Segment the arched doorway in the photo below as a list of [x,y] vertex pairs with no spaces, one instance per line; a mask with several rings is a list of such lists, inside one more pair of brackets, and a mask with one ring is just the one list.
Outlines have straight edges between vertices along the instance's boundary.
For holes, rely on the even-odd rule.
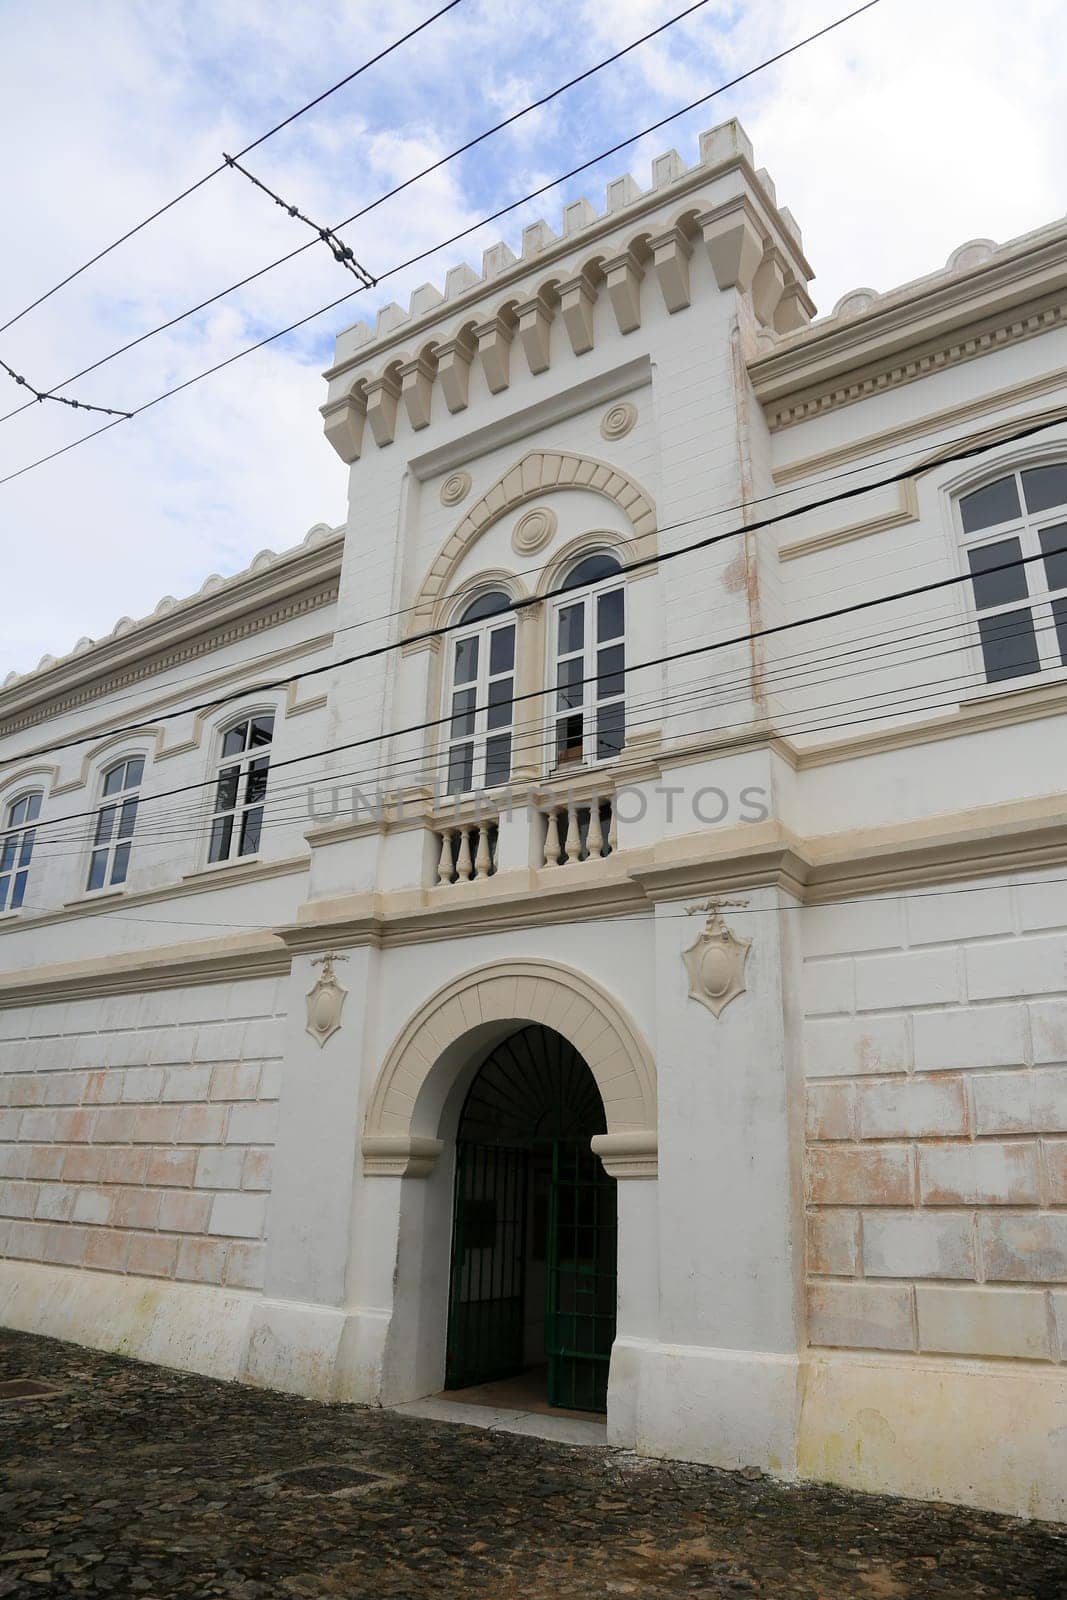
[[498,1042],[483,1061],[467,1092],[457,1127],[446,1364],[446,1388],[455,1390],[525,1375],[543,1378],[543,1394],[551,1406],[595,1412],[606,1411],[609,1365],[616,1324],[617,1238],[616,1183],[590,1148],[592,1139],[608,1130],[603,1103],[594,1074],[573,1044],[549,1026],[527,1023]]

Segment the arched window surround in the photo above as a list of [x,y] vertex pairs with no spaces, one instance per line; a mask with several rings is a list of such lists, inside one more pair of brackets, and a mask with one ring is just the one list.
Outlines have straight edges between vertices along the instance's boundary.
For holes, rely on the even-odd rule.
[[[485,572],[465,586],[450,608],[449,632],[443,640],[441,718],[436,787],[442,795],[454,798],[490,790],[506,784],[512,777],[516,682],[520,670],[518,614],[509,606],[520,597],[519,586],[511,576]],[[494,594],[506,602],[498,611],[471,618],[469,613]]]
[[106,760],[94,761],[97,771],[95,778],[96,805],[90,825],[87,858],[82,875],[82,887],[85,894],[111,892],[123,888],[127,883],[143,780],[148,766],[149,752],[145,747],[120,747],[109,750]]
[[45,797],[43,788],[27,782],[4,800],[0,820],[0,914],[19,912],[24,905],[37,829]]
[[[261,853],[270,762],[275,750],[279,724],[284,714],[283,703],[277,699],[230,705],[205,731],[205,747],[210,754],[204,806],[205,860],[209,867],[223,867],[237,862],[257,859]],[[240,750],[234,736],[243,731]]]
[[[573,543],[568,559],[555,562],[546,617],[545,768],[557,772],[594,767],[618,758],[625,740],[625,661],[627,622],[627,574],[615,541],[592,535]],[[614,570],[570,588],[567,581],[597,557],[606,557]]]

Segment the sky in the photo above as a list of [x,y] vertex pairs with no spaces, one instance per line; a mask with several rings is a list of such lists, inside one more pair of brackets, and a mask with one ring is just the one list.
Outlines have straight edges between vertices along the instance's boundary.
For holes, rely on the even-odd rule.
[[[558,176],[848,11],[850,0],[710,0],[661,36],[343,230],[347,242],[376,276],[545,183],[551,192],[135,418],[0,486],[0,679],[151,612],[162,597],[191,595],[209,574],[241,571],[260,550],[292,548],[312,525],[344,520],[347,471],[323,438],[319,413],[336,333],[428,280],[442,286],[446,270],[503,238],[518,252],[523,226],[541,216],[558,229],[563,204],[585,194],[601,210],[605,183],[626,170],[647,186],[652,158],[672,147],[694,162],[699,130],[738,116],[803,232],[820,313],[857,285],[883,290],[937,268],[968,238],[1006,240],[1063,214],[1066,117],[1060,0],[890,0],[564,185]],[[444,0],[289,0],[286,6],[241,0],[0,0],[0,155],[5,237],[0,253],[0,324],[169,198],[435,11]],[[317,221],[334,224],[503,117],[685,9],[690,0],[462,0],[447,15],[246,157],[250,170]],[[238,174],[227,170],[0,334],[0,358],[45,389],[304,242],[305,230]],[[357,288],[320,244],[102,367],[64,392],[127,411]],[[45,402],[0,422],[0,478],[77,439],[106,420]],[[0,371],[0,418],[25,397]]]

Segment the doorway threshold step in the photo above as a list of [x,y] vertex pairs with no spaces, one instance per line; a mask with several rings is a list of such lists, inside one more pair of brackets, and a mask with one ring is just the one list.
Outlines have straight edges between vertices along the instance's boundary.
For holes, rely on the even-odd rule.
[[500,1407],[483,1406],[431,1396],[418,1400],[399,1404],[392,1408],[396,1413],[432,1420],[449,1422],[550,1440],[560,1443],[602,1447],[607,1447],[607,1430],[605,1421],[555,1416],[549,1413],[529,1412]]

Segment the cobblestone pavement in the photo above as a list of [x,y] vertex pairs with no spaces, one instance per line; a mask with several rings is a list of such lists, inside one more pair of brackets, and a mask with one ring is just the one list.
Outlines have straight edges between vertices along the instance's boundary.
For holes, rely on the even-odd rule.
[[246,1600],[328,1597],[485,1597],[489,1600],[570,1600],[627,1595],[653,1600],[687,1596],[735,1600],[975,1600],[989,1596],[1060,1600],[1067,1596],[1067,1528],[814,1487],[788,1488],[761,1477],[645,1460],[611,1450],[580,1448],[347,1406],[329,1406],[162,1370],[31,1336],[0,1332],[0,1380],[41,1379],[60,1391],[51,1398],[0,1399],[0,1597],[103,1595],[143,1600],[221,1595]]

